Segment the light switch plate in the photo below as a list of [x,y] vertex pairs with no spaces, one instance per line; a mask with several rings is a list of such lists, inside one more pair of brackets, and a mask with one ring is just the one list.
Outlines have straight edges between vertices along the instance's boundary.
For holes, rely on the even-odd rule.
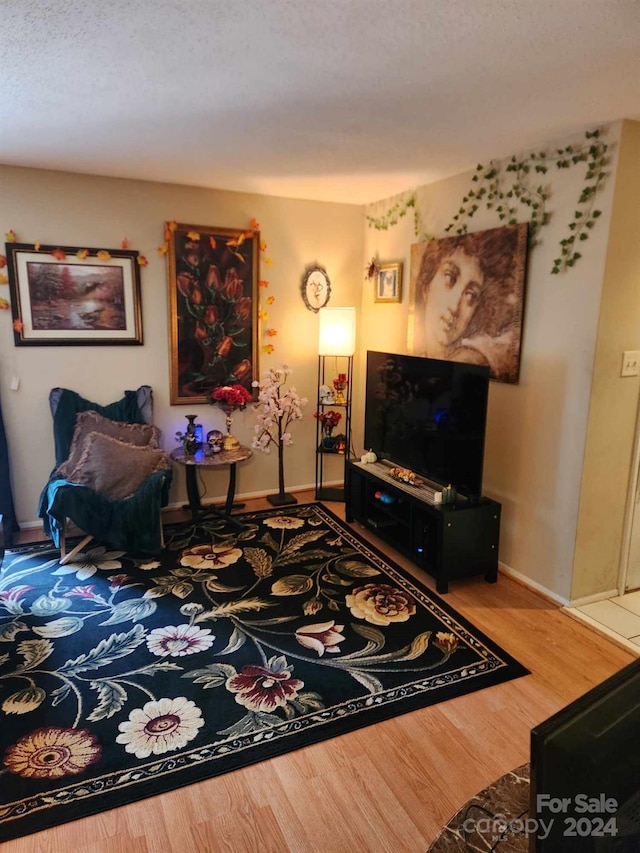
[[623,356],[621,374],[622,377],[631,376],[636,376],[640,375],[640,351],[624,351]]

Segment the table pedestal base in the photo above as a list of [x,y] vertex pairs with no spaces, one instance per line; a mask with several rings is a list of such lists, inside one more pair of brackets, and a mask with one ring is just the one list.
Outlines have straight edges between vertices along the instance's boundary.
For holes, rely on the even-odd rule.
[[[220,517],[237,527],[242,528],[242,524],[231,516],[232,509],[245,507],[243,503],[234,503],[236,483],[236,468],[237,462],[250,458],[252,454],[250,449],[242,446],[234,451],[224,451],[216,455],[207,456],[203,450],[198,450],[192,457],[175,450],[171,455],[173,459],[185,466],[185,478],[189,509],[193,520],[199,519],[211,515]],[[197,467],[219,467],[225,465],[229,467],[229,480],[226,499],[224,506],[218,506],[214,504],[202,505],[197,479]]]

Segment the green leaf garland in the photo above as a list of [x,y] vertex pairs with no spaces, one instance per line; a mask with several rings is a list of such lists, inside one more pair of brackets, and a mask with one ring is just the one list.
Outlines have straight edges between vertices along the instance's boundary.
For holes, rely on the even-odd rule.
[[[567,226],[568,234],[559,241],[560,251],[558,257],[554,259],[551,274],[557,274],[574,266],[582,255],[577,249],[578,244],[587,240],[602,212],[594,207],[596,196],[608,174],[607,144],[602,141],[600,129],[585,132],[585,141],[579,145],[568,145],[551,153],[544,151],[532,151],[525,155],[477,165],[471,185],[444,232],[460,235],[468,233],[469,223],[479,209],[493,211],[502,225],[514,225],[522,220],[522,208],[528,208],[530,248],[538,244],[540,231],[551,219],[547,208],[552,192],[547,175],[554,164],[557,169],[568,169],[586,163],[585,183],[580,193],[572,219]],[[409,208],[414,208],[414,232],[420,240],[431,239],[428,235],[422,234],[416,193],[412,192],[397,200],[386,213],[378,217],[366,216],[368,226],[380,230],[388,230],[407,214]]]

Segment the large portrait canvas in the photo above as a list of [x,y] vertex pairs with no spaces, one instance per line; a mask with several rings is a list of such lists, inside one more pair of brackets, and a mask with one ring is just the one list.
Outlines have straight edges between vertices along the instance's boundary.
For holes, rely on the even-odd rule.
[[178,224],[172,231],[169,243],[169,289],[171,352],[171,404],[207,403],[211,392],[216,386],[239,383],[253,394],[252,381],[258,378],[257,348],[258,330],[257,296],[258,282],[259,233],[232,229]]
[[519,375],[525,280],[528,225],[524,223],[416,244],[411,247],[410,309],[408,335],[408,350],[412,354],[447,360],[489,365],[491,378],[500,382],[517,383]]

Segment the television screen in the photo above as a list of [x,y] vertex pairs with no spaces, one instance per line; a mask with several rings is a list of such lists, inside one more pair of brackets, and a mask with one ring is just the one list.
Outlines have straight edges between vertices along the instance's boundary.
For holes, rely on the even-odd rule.
[[531,853],[636,853],[640,850],[640,658],[533,729],[531,733],[531,780],[529,817],[537,820],[536,829],[529,836]]
[[364,444],[381,458],[407,468],[441,485],[453,485],[459,494],[474,500],[481,496],[489,375],[489,367],[420,357],[368,351],[367,359]]

